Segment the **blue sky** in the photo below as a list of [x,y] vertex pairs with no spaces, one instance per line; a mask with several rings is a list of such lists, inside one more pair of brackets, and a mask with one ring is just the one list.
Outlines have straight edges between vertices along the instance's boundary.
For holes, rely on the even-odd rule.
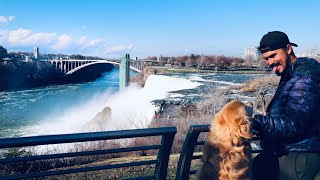
[[214,55],[241,56],[244,52],[244,48],[251,47],[258,45],[261,37],[269,31],[278,30],[286,32],[291,40],[300,46],[294,49],[298,53],[303,53],[315,48],[320,49],[320,26],[319,22],[320,12],[320,0],[271,0],[265,1],[243,0],[213,0],[209,1],[201,0],[0,0],[0,44],[10,51],[25,51],[32,52],[34,47],[39,46],[40,52],[91,55],[106,57],[118,57],[125,53],[130,53],[132,57],[142,58],[153,55],[173,56],[186,55],[193,53],[197,54]]

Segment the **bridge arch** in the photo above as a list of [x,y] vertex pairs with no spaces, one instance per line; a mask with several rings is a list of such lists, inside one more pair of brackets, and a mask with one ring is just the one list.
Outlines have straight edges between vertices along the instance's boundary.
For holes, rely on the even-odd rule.
[[[119,66],[120,63],[109,61],[94,61],[92,62],[88,62],[90,63],[83,64],[71,70],[66,73],[68,75],[72,74],[77,71],[85,67],[95,64],[111,64]],[[138,69],[130,66],[130,70],[131,68],[132,70],[138,72],[142,72]]]

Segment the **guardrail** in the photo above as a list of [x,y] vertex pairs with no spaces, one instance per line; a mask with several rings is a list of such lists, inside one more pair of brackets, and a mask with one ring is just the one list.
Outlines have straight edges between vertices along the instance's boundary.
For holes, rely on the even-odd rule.
[[[185,139],[179,158],[178,165],[176,173],[176,180],[188,180],[190,176],[190,175],[194,175],[198,172],[195,169],[191,170],[191,164],[192,160],[200,159],[202,155],[194,155],[195,147],[198,146],[203,146],[205,142],[206,141],[198,141],[199,135],[202,133],[206,133],[210,131],[210,128],[208,124],[206,125],[191,125]],[[261,151],[260,149],[256,149],[251,151],[253,152],[251,153],[257,153]],[[260,140],[256,138],[252,140]]]
[[176,173],[176,180],[184,180],[189,179],[189,175],[196,174],[196,170],[194,170],[190,171],[190,167],[192,159],[198,159],[202,157],[196,156],[193,155],[195,147],[198,145],[203,145],[205,141],[198,141],[198,138],[200,134],[201,133],[210,131],[209,125],[192,125],[190,127],[184,142],[179,158],[178,165]]
[[151,150],[158,149],[157,159],[153,160],[148,160],[117,164],[99,165],[92,167],[83,167],[71,169],[59,170],[53,170],[41,172],[37,172],[0,176],[0,179],[4,178],[7,179],[12,179],[35,178],[48,176],[61,175],[71,173],[94,171],[100,170],[136,166],[155,164],[154,175],[134,178],[131,179],[166,179],[167,174],[167,170],[170,152],[176,131],[176,127],[163,127],[161,128],[155,128],[128,130],[87,133],[69,134],[59,135],[37,136],[32,137],[10,138],[0,139],[0,149],[9,148],[16,148],[30,146],[55,144],[83,142],[102,140],[107,140],[131,138],[153,136],[161,136],[161,143],[155,145],[109,149],[90,151],[74,152],[54,154],[29,156],[6,158],[0,158],[0,165],[2,164],[24,162],[41,160],[45,160],[57,158],[66,158],[82,156],[107,154],[128,152],[144,150]]
[[[169,158],[172,145],[176,131],[176,127],[163,127],[161,128],[154,128],[114,131],[102,132],[54,135],[16,138],[10,138],[0,139],[0,149],[42,145],[47,145],[67,143],[83,142],[103,140],[110,140],[141,137],[156,136],[162,136],[161,143],[147,146],[127,147],[112,149],[107,149],[91,151],[87,151],[63,153],[56,154],[40,155],[6,158],[0,158],[0,165],[4,164],[34,161],[61,158],[68,158],[95,155],[103,155],[115,153],[120,153],[136,151],[153,150],[158,150],[157,158],[154,160],[134,161],[134,162],[114,164],[69,169],[61,170],[54,170],[39,172],[35,172],[2,176],[0,178],[13,179],[34,178],[48,176],[60,175],[72,173],[85,172],[135,166],[150,165],[155,164],[153,175],[133,178],[131,179],[166,179]],[[196,160],[201,158],[201,154],[194,155],[195,147],[204,145],[204,141],[198,140],[201,133],[206,133],[210,130],[209,125],[191,125],[187,134],[180,154],[176,174],[176,180],[188,180],[190,176],[196,174],[197,169],[190,169],[192,160]],[[251,152],[256,153],[261,150],[254,150]]]

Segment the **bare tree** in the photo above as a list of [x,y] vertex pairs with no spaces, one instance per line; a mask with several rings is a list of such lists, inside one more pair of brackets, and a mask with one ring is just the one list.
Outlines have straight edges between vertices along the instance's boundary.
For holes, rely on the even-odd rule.
[[175,64],[176,65],[181,66],[181,64],[185,63],[188,58],[187,56],[179,56],[174,59],[176,59]]
[[155,56],[149,56],[145,59],[149,60],[153,60],[156,61],[157,59],[157,57]]
[[197,59],[198,64],[198,68],[199,68],[203,67],[201,68],[206,67],[207,63],[206,64],[207,60],[206,56],[202,55]]
[[249,67],[251,67],[253,63],[254,59],[255,58],[251,55],[247,55],[245,58],[245,65]]

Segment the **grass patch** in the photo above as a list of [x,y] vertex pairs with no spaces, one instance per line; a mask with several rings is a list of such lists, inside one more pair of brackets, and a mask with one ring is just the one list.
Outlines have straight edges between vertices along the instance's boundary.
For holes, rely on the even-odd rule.
[[[104,179],[121,179],[132,178],[142,176],[149,176],[153,174],[154,170],[154,165],[149,165],[145,166],[141,166],[124,168],[120,168],[108,170],[95,171],[91,172],[72,174],[58,176],[54,176],[45,178],[46,179]],[[125,163],[137,161],[147,160],[151,160],[156,159],[156,156],[137,157],[134,156],[130,157],[114,158],[87,164],[87,165],[68,167],[71,168],[75,168],[92,166],[110,164]],[[176,172],[179,158],[179,154],[170,155],[170,158],[168,166],[168,170],[167,179],[174,180],[176,176]],[[198,170],[201,166],[201,161],[202,160],[198,159],[191,162],[191,170]],[[194,175],[190,175],[190,180],[196,180],[198,176]],[[315,179],[316,180],[320,180],[320,171]],[[202,155],[202,152],[195,152],[194,155]],[[253,158],[255,155],[253,153]]]
[[[143,176],[150,176],[154,174],[155,165],[146,165],[142,166],[130,167],[123,168],[119,168],[107,170],[92,171],[90,172],[76,173],[63,175],[46,177],[41,179],[111,179],[122,179],[138,177]],[[87,167],[115,164],[134,162],[149,160],[153,160],[157,158],[157,156],[144,156],[146,157],[138,156],[131,156],[129,157],[113,158],[82,165],[71,166],[67,168],[63,168],[51,169],[54,170],[60,170],[73,169]],[[177,171],[177,166],[179,158],[179,154],[175,154],[170,156],[170,158],[168,166],[168,170],[167,179],[175,179],[176,169]],[[200,160],[194,160],[190,169],[195,170],[199,168],[201,164]],[[196,175],[192,175],[189,179],[196,179]],[[198,155],[200,153],[194,153]]]
[[280,77],[273,75],[263,75],[265,76],[258,77],[246,83],[241,87],[240,91],[245,92],[256,92],[263,87],[273,86],[277,86],[280,80]]

